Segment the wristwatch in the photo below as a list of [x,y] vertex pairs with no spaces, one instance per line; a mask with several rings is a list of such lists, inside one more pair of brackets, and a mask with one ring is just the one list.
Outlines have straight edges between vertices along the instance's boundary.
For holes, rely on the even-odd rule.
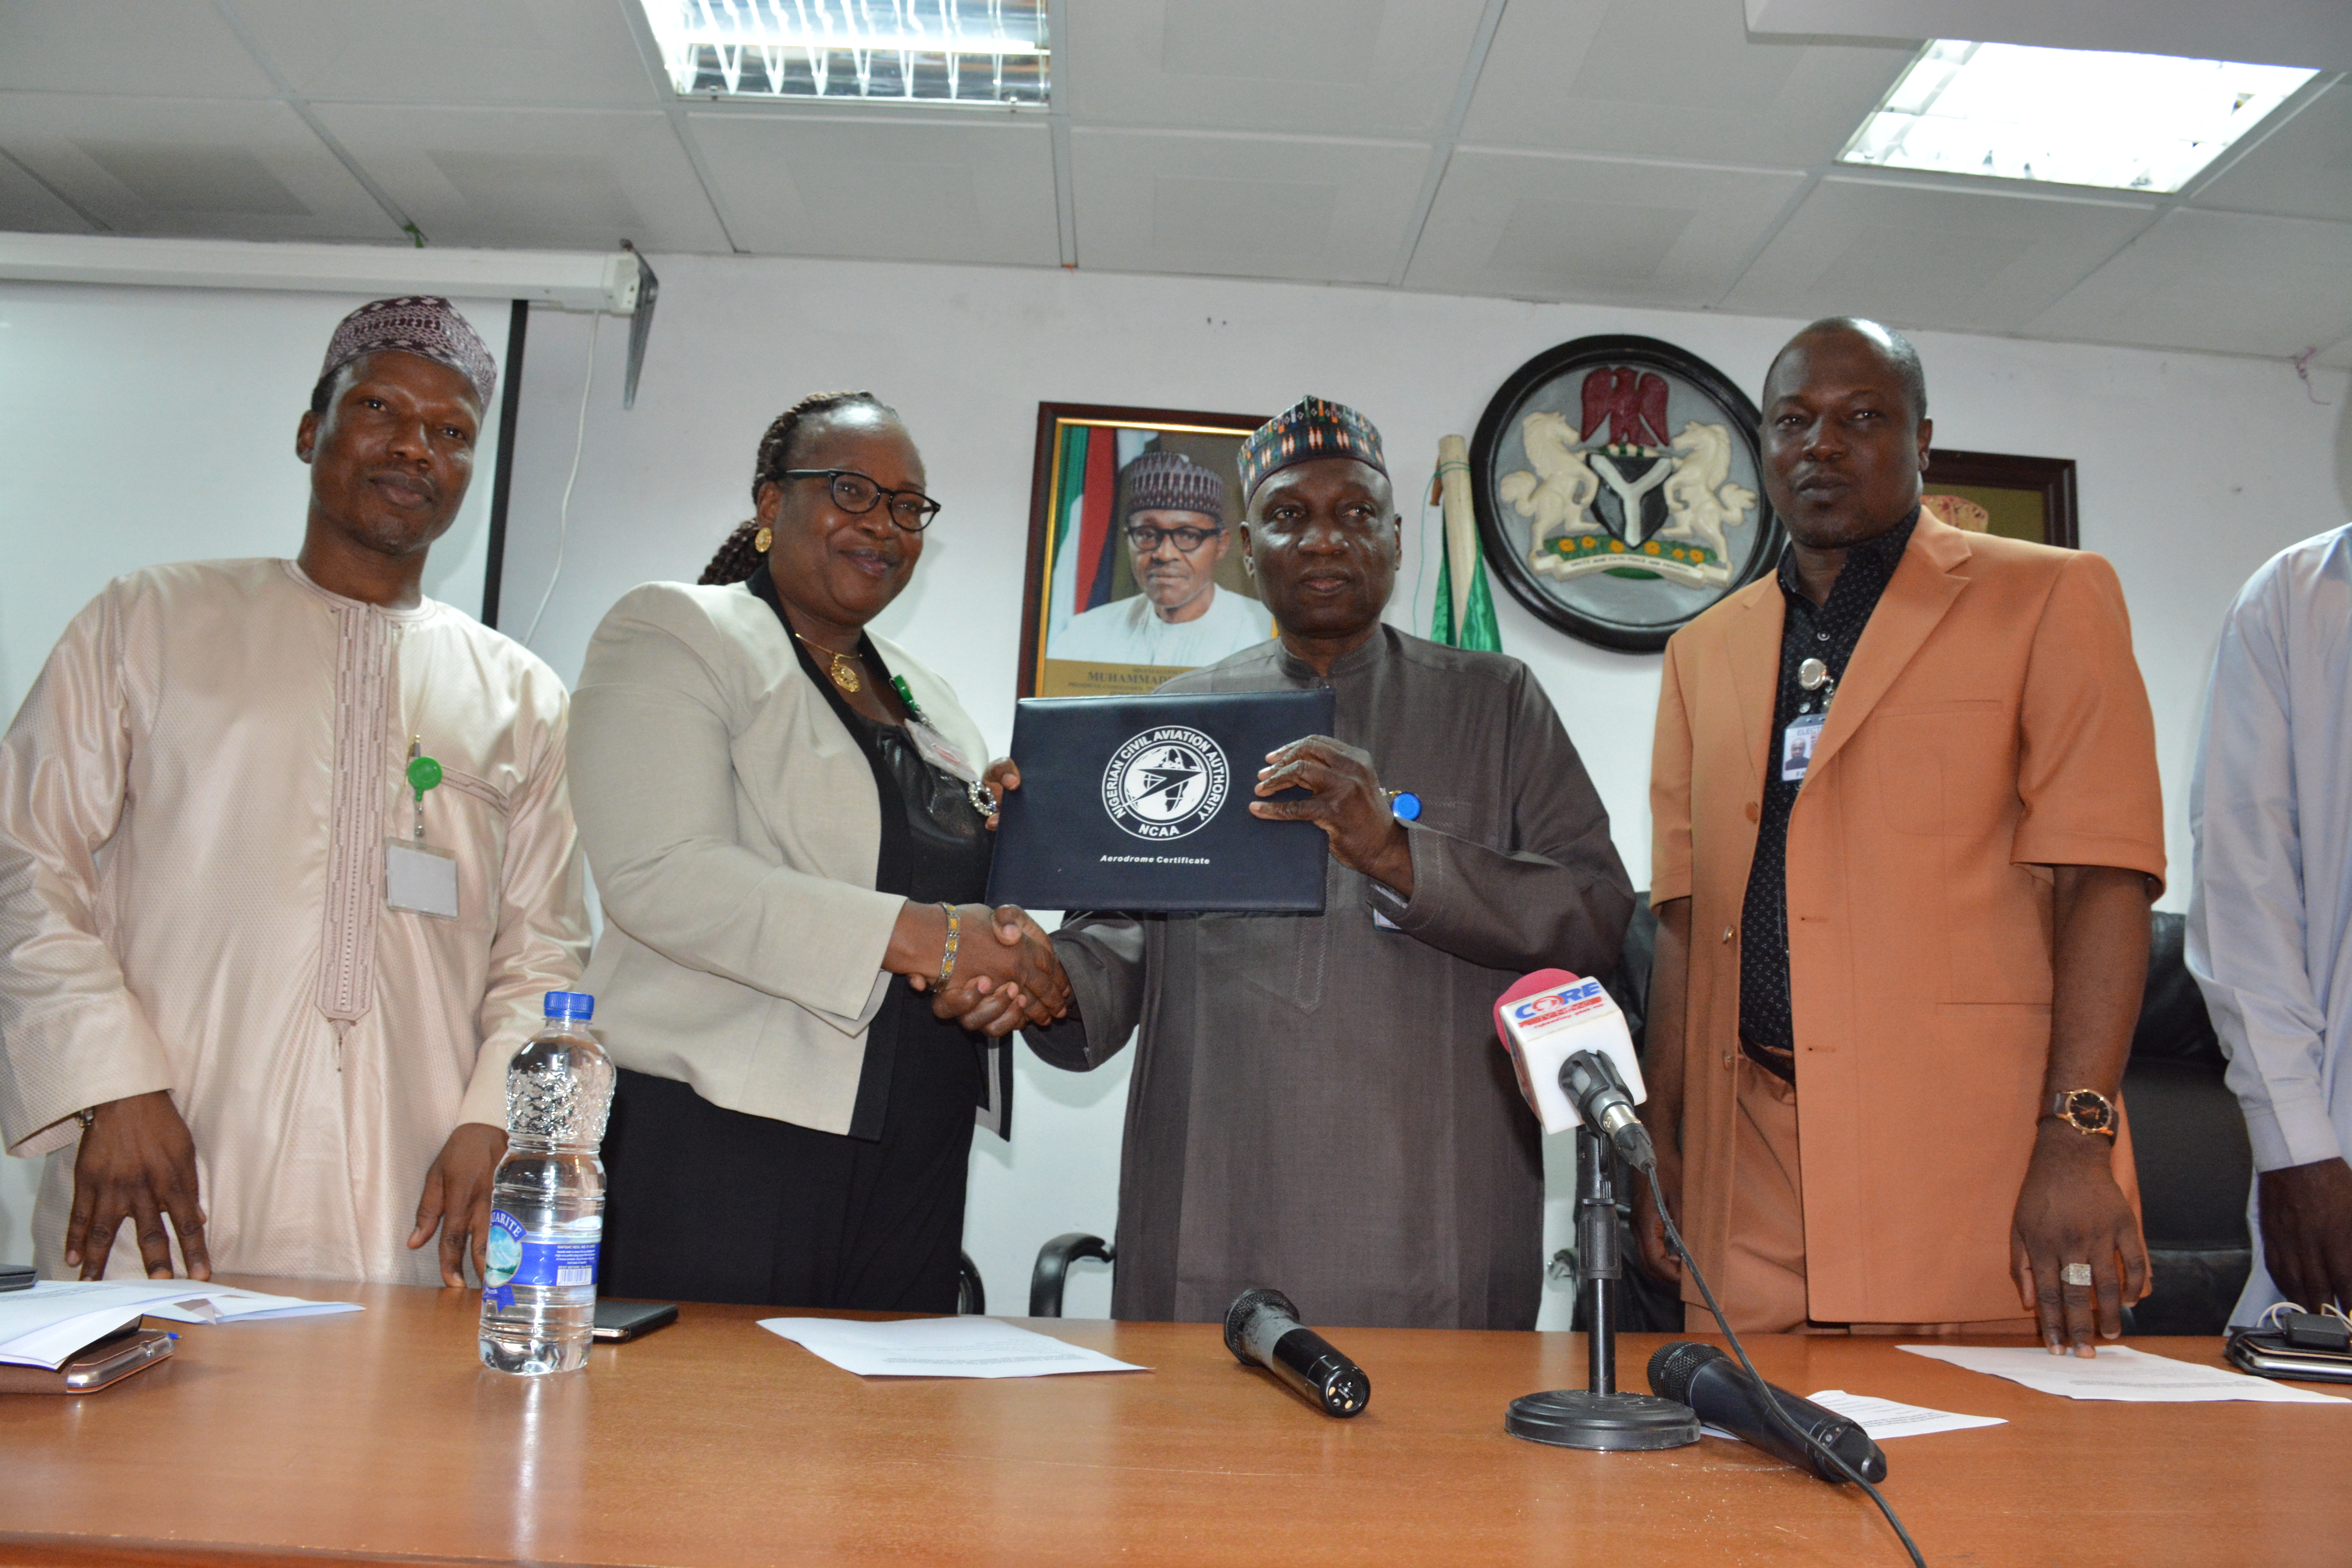
[[2087,1135],[2101,1135],[2112,1140],[2117,1133],[2117,1119],[2114,1106],[2107,1097],[2095,1090],[2084,1089],[2059,1092],[2053,1096],[2043,1119],[2062,1121],[2078,1132]]

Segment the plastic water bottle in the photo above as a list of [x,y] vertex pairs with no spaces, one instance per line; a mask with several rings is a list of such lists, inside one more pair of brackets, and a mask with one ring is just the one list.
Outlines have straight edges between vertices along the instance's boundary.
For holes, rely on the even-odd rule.
[[545,1027],[511,1059],[507,1082],[509,1149],[496,1171],[479,1331],[480,1362],[493,1370],[524,1375],[583,1368],[591,1347],[605,1177],[599,1153],[615,1080],[614,1064],[587,1031],[593,998],[584,994],[551,991],[545,997]]

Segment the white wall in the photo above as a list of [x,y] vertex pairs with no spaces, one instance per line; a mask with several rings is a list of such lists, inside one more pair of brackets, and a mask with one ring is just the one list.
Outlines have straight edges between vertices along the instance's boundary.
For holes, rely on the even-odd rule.
[[[67,622],[112,577],[144,565],[176,560],[294,554],[300,546],[308,500],[308,471],[294,456],[294,437],[335,324],[363,300],[357,296],[0,282],[0,713],[13,715]],[[457,520],[430,558],[425,591],[473,614],[480,608],[498,420],[492,408],[481,435],[476,482]],[[29,1221],[39,1162],[0,1159],[0,1261],[30,1259]],[[510,308],[506,300],[458,301],[502,359]]]
[[[971,268],[662,257],[663,290],[635,411],[617,406],[625,333],[604,330],[564,568],[535,646],[570,678],[603,610],[633,584],[692,576],[750,504],[746,489],[756,437],[774,413],[811,389],[868,387],[902,410],[927,459],[930,490],[947,504],[913,585],[878,625],[951,677],[996,747],[1009,739],[1036,405],[1045,400],[1271,414],[1309,391],[1357,405],[1381,427],[1402,496],[1424,487],[1441,434],[1468,434],[1502,379],[1538,352],[1582,334],[1632,331],[1663,337],[1710,360],[1753,395],[1770,355],[1800,322],[1281,285]],[[2185,898],[2185,794],[2204,676],[2220,617],[2242,580],[2272,552],[2347,517],[2337,474],[2352,475],[2347,376],[2315,374],[2317,405],[2285,363],[1922,333],[1939,445],[2077,459],[2084,544],[2115,561],[2128,595],[2158,723],[2177,869],[2168,905]],[[974,1152],[968,1241],[999,1310],[1020,1310],[1035,1247],[1062,1229],[1112,1230],[1128,1058],[1085,1078],[1046,1069],[1023,1052],[1013,1147],[982,1135]],[[1658,658],[1592,649],[1547,627],[1497,591],[1505,647],[1536,668],[1585,755],[1637,886],[1647,881],[1646,779]],[[532,317],[502,621],[518,633],[549,579],[558,499],[572,458],[588,322],[540,311]],[[1107,1311],[1106,1271],[1090,1264],[1073,1280],[1072,1315]],[[1557,1157],[1546,1252],[1567,1241],[1566,1188]],[[1415,583],[1420,509],[1407,500],[1407,586]],[[1433,581],[1423,581],[1412,621],[1423,626]],[[1564,1321],[1565,1296],[1552,1292],[1545,1321]]]

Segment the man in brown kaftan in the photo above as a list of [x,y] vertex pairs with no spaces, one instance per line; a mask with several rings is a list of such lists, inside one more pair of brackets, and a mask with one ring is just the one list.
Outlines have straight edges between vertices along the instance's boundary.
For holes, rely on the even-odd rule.
[[[1495,1037],[1491,1005],[1513,979],[1540,966],[1605,975],[1614,965],[1633,898],[1601,804],[1545,693],[1517,659],[1435,645],[1381,624],[1400,554],[1400,526],[1375,431],[1349,410],[1310,398],[1258,433],[1243,453],[1244,551],[1282,636],[1161,688],[1194,693],[1333,688],[1336,735],[1305,738],[1270,755],[1256,794],[1304,785],[1311,799],[1253,803],[1258,816],[1316,820],[1332,840],[1323,916],[1074,917],[1054,938],[1074,991],[1073,1017],[1026,1037],[1046,1061],[1080,1071],[1101,1065],[1139,1030],[1123,1156],[1113,1312],[1118,1319],[1216,1320],[1246,1286],[1278,1287],[1318,1323],[1531,1329],[1541,1291],[1542,1170],[1538,1129]],[[1390,791],[1418,796],[1418,821],[1393,814]]]

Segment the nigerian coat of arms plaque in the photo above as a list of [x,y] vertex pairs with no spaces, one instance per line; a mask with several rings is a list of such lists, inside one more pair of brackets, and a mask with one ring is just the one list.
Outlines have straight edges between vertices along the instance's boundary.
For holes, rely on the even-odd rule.
[[1584,640],[1624,651],[1656,651],[1680,626],[1776,564],[1783,534],[1762,492],[1756,406],[1712,365],[1667,342],[1642,336],[1609,335],[1578,339],[1538,355],[1514,374],[1489,402],[1469,451],[1473,495],[1484,550],[1509,592],[1545,621]]

